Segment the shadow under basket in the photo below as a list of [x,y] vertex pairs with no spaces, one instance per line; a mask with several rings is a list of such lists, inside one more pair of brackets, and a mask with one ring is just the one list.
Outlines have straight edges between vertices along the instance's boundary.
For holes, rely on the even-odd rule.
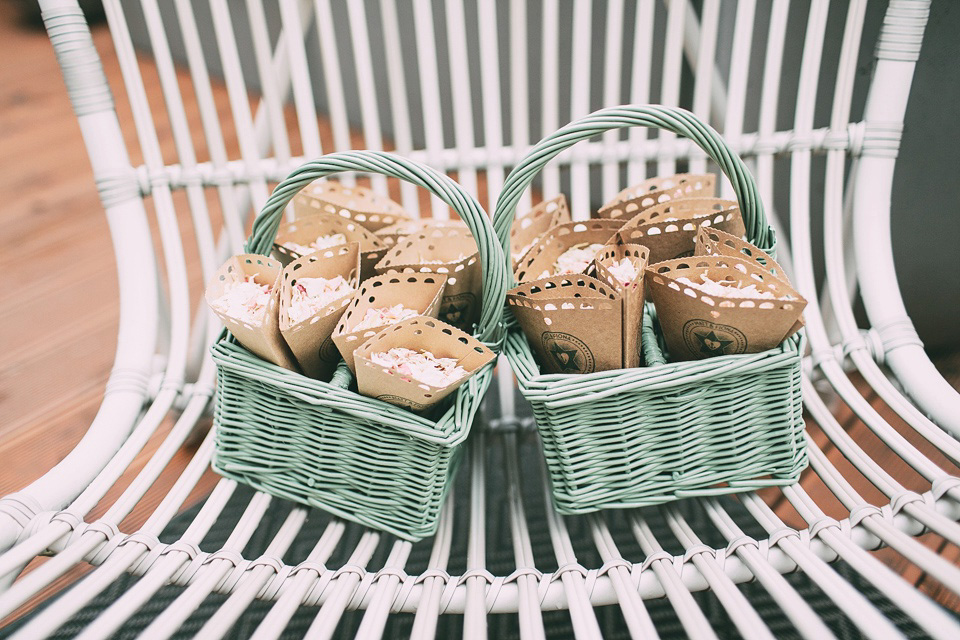
[[590,513],[601,509],[643,507],[689,497],[726,494],[795,483],[807,464],[801,394],[801,335],[794,335],[775,349],[755,354],[719,356],[697,361],[667,363],[653,306],[646,304],[643,322],[644,367],[582,375],[542,374],[524,335],[514,326],[504,345],[524,397],[531,403],[542,442],[557,511],[564,514]]
[[442,505],[461,457],[461,451],[482,398],[492,378],[493,363],[486,366],[426,417],[349,390],[351,374],[343,362],[330,382],[312,379],[259,359],[226,334],[211,349],[217,368],[214,471],[271,495],[318,508],[345,519],[413,541],[435,534]]

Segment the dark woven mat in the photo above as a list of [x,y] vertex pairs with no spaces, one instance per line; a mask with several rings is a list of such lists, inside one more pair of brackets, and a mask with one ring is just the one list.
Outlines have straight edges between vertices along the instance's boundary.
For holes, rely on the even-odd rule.
[[[489,440],[488,479],[487,564],[495,575],[509,575],[515,568],[502,472],[501,448]],[[863,637],[846,616],[814,583],[800,573],[785,577],[841,639]],[[903,612],[842,562],[833,566],[911,639],[927,637]],[[799,638],[799,634],[762,586],[753,583],[738,586],[778,639]],[[72,638],[137,580],[124,575],[60,629],[55,638]],[[253,493],[244,487],[238,489],[200,547],[208,552],[222,547]],[[125,624],[115,638],[133,638],[168,607],[184,588],[171,586],[163,588]],[[276,500],[243,553],[248,558],[260,555],[278,530],[292,505]],[[284,558],[291,565],[304,560],[329,519],[322,513],[314,510]],[[591,568],[601,565],[585,519],[573,517],[566,520],[580,563]],[[694,593],[694,597],[722,639],[740,637],[719,601],[711,592]],[[664,638],[685,638],[680,622],[667,600],[647,601],[646,607]],[[684,516],[708,545],[726,545],[695,501],[677,503]],[[622,513],[610,512],[606,517],[621,553],[630,558],[643,558]],[[457,509],[450,573],[461,574],[466,553],[468,508]],[[248,638],[272,605],[258,600],[249,606],[230,632],[230,638]],[[191,638],[227,597],[212,595],[192,614],[175,638]],[[532,527],[533,547],[539,569],[547,571],[557,568],[546,527]],[[629,638],[618,606],[595,609],[606,638]],[[544,522],[544,502],[539,482],[524,482],[524,498],[529,522]],[[490,638],[505,639],[519,638],[517,615],[494,615],[489,618]],[[569,615],[565,610],[543,613],[548,638],[573,637]],[[284,632],[282,638],[300,638],[308,628],[319,608],[300,608]],[[345,562],[363,529],[350,525],[327,566],[336,567]],[[662,544],[672,553],[683,552],[656,511],[652,511],[647,521]],[[736,499],[728,498],[723,504],[749,535],[765,536]],[[413,614],[390,615],[384,637],[404,638],[410,636]],[[178,539],[200,508],[196,507],[176,517],[160,538],[166,543]],[[411,574],[425,570],[431,550],[430,541],[415,545],[406,568]],[[461,636],[463,616],[447,615],[440,618],[437,638],[452,638]],[[338,637],[353,638],[364,612],[347,612],[340,621]],[[535,468],[538,454],[535,437],[526,436],[520,450],[526,467]],[[370,565],[380,567],[390,551],[391,541],[382,541]],[[459,473],[457,496],[465,500],[470,496],[466,467]],[[22,626],[29,616],[0,631],[3,638]],[[42,615],[46,607],[56,605],[54,597],[29,615]]]

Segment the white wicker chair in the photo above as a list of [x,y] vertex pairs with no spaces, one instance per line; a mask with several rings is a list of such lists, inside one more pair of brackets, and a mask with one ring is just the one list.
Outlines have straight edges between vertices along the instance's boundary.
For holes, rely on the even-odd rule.
[[[903,630],[860,592],[868,584],[933,638],[960,638],[960,623],[867,551],[886,545],[959,594],[960,570],[915,539],[927,530],[960,545],[960,480],[950,463],[960,463],[960,398],[928,361],[898,294],[889,230],[890,194],[906,103],[929,9],[925,0],[891,0],[877,42],[865,109],[852,113],[862,41],[866,1],[793,3],[642,1],[508,3],[414,0],[410,4],[279,0],[279,37],[270,38],[262,0],[246,0],[247,22],[230,20],[241,3],[209,0],[213,33],[200,33],[191,0],[104,1],[145,164],[131,167],[106,80],[82,13],[73,0],[41,0],[43,16],[77,113],[115,243],[121,306],[117,356],[101,410],[77,449],[34,484],[0,500],[0,615],[7,615],[80,562],[97,567],[16,632],[19,639],[51,635],[126,572],[141,576],[83,629],[81,638],[109,638],[168,583],[187,586],[143,633],[150,638],[170,637],[213,592],[228,594],[196,635],[206,639],[226,635],[255,599],[272,602],[254,637],[277,637],[301,606],[322,605],[309,628],[310,637],[331,637],[347,610],[362,609],[357,637],[377,637],[404,612],[413,613],[413,637],[432,637],[443,614],[463,613],[463,635],[484,638],[507,614],[524,638],[545,637],[545,611],[566,608],[576,637],[596,638],[612,604],[620,610],[614,625],[638,638],[658,636],[648,600],[665,597],[688,636],[716,637],[696,592],[711,592],[744,638],[772,638],[768,611],[761,615],[737,584],[755,580],[803,637],[830,638],[832,632],[783,573],[801,572],[868,637],[898,637]],[[543,490],[523,493],[541,474],[521,442],[530,442],[530,420],[516,418],[510,375],[499,377],[499,408],[491,401],[456,500],[449,500],[438,536],[415,547],[332,519],[314,538],[309,556],[293,558],[286,552],[308,522],[306,509],[292,508],[275,531],[264,522],[279,501],[253,493],[220,550],[198,547],[222,517],[236,484],[222,479],[177,540],[158,540],[210,462],[210,435],[139,531],[119,531],[118,525],[156,480],[210,406],[215,374],[206,348],[218,330],[191,291],[172,192],[185,191],[205,278],[242,243],[245,223],[279,180],[304,159],[350,146],[350,126],[361,132],[366,149],[389,147],[448,172],[473,192],[483,171],[490,210],[506,172],[535,140],[593,109],[622,102],[681,104],[712,121],[754,170],[766,202],[789,226],[779,234],[798,289],[809,299],[804,400],[825,439],[810,440],[811,468],[825,488],[814,497],[797,485],[764,499],[752,494],[632,512],[563,519],[544,506]],[[569,193],[576,214],[650,171],[672,172],[680,161],[696,171],[708,168],[703,156],[685,140],[634,130],[575,147],[543,174],[542,193]],[[142,11],[176,146],[176,163],[162,156],[124,12]],[[922,478],[922,487],[908,487],[882,468],[834,418],[830,406],[847,404],[886,447]],[[177,419],[154,456],[100,518],[85,519],[168,415]],[[202,43],[222,67],[241,154],[233,158],[226,151]],[[183,44],[203,124],[202,131],[189,130],[167,36]],[[811,211],[823,210],[826,286],[818,293],[811,242]],[[511,570],[494,574],[489,522],[502,523]],[[852,376],[860,375],[906,426],[893,427],[872,407]],[[334,146],[321,148],[315,100],[319,94],[333,124]],[[303,154],[293,158],[283,104],[291,95]],[[156,214],[167,281],[161,283],[145,201]],[[808,528],[791,529],[768,505],[790,504]],[[854,488],[849,474],[860,474],[883,498],[873,505]],[[824,46],[829,24],[843,24],[839,52]],[[265,553],[253,558],[244,551],[253,536],[268,536]],[[253,42],[243,69],[234,24]],[[871,328],[858,328],[852,309],[858,292]],[[16,581],[27,562],[48,551],[55,557]],[[207,191],[215,191],[222,225],[212,225]],[[919,440],[943,454],[935,463],[910,443]],[[245,86],[253,77],[261,95],[252,110]],[[404,186],[401,201],[417,211],[418,194]],[[824,453],[828,447],[842,452],[843,471]],[[419,549],[430,556],[418,567],[408,559]],[[792,126],[782,128],[777,114],[793,111]],[[823,192],[810,188],[816,172],[825,180]],[[825,104],[831,115],[821,122],[814,109]],[[206,145],[209,159],[197,160],[197,143]],[[780,102],[796,86],[795,106]],[[433,215],[448,215],[435,200]]]

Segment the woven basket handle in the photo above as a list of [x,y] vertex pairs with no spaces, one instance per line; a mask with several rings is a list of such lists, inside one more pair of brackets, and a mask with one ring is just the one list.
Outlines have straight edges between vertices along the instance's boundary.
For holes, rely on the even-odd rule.
[[687,110],[656,105],[626,105],[602,109],[569,124],[538,142],[509,174],[498,199],[494,216],[494,226],[504,251],[508,251],[511,225],[514,219],[517,205],[524,191],[549,161],[574,144],[614,129],[638,126],[663,129],[691,139],[717,164],[730,181],[739,203],[749,240],[769,253],[775,243],[774,235],[767,222],[755,181],[743,162],[725,143],[718,132]]
[[294,171],[275,188],[254,223],[246,248],[248,253],[269,254],[276,236],[285,207],[299,191],[315,180],[340,172],[359,172],[379,174],[404,180],[427,190],[441,199],[457,212],[467,225],[477,242],[482,266],[483,278],[482,313],[475,336],[493,350],[498,351],[503,339],[502,311],[503,301],[510,276],[503,250],[498,241],[488,218],[476,200],[451,178],[423,165],[389,153],[362,150],[331,153],[304,164]]

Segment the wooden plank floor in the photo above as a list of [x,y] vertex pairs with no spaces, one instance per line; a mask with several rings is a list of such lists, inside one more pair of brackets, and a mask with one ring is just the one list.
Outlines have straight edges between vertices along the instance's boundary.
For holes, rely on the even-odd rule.
[[[0,264],[7,285],[0,291],[0,478],[0,496],[26,485],[63,458],[82,436],[97,410],[115,350],[118,309],[115,268],[108,229],[94,186],[91,169],[50,44],[42,31],[24,30],[13,24],[10,11],[0,11],[0,162]],[[892,474],[909,487],[922,488],[922,480],[894,455],[844,406],[837,411],[838,421]],[[134,164],[140,161],[132,120],[108,32],[102,27],[95,29],[95,40],[114,90],[119,115]],[[123,531],[135,530],[154,507],[194,452],[188,447],[181,451],[160,480],[121,525]],[[959,599],[893,551],[876,552],[881,559],[944,604],[960,611]],[[149,100],[158,121],[158,132],[166,159],[174,156],[169,126],[163,121],[162,96],[152,63],[144,59],[142,66]],[[815,427],[810,432],[837,466],[846,472],[867,500],[883,503],[882,497],[855,471]],[[956,473],[956,469],[912,433],[873,395],[870,402],[924,453]],[[152,454],[170,423],[157,433],[103,504],[110,504]],[[929,533],[923,542],[956,563],[960,550]],[[955,385],[960,385],[960,357],[953,355],[937,362]],[[193,294],[200,292],[196,252],[191,248],[189,231],[185,233]],[[815,497],[829,494],[814,474],[806,474],[803,483]],[[193,130],[200,130],[192,92],[183,93]],[[230,119],[225,90],[220,86],[214,89],[224,122]],[[209,471],[190,500],[196,500],[207,492],[217,478]],[[78,578],[87,568],[77,568],[45,592],[41,597]],[[785,502],[777,507],[783,517],[799,526],[800,519]],[[237,156],[232,128],[224,126],[228,148]],[[329,146],[332,136],[325,122],[321,134]],[[289,124],[296,141],[295,120],[290,113]],[[198,155],[206,156],[202,141],[198,141]],[[178,212],[187,220],[185,205]],[[100,505],[91,516],[103,513]],[[45,560],[37,559],[28,570]]]

